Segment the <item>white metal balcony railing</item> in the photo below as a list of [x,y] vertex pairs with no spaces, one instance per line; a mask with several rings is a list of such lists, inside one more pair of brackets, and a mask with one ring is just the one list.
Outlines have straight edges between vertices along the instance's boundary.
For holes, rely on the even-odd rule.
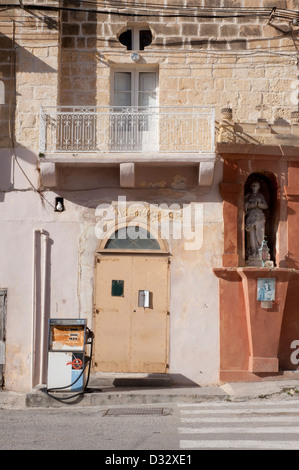
[[147,108],[135,107],[62,107],[42,107],[40,125],[40,152],[45,154],[98,152],[103,153],[120,152],[131,152],[196,153],[214,153],[214,141],[215,125],[214,108],[208,107],[152,107]]

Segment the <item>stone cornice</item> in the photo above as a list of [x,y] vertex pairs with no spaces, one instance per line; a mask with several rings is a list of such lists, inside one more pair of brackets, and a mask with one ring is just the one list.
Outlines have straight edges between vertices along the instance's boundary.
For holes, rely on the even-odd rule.
[[273,157],[288,160],[299,160],[299,147],[292,146],[288,145],[259,145],[247,143],[242,144],[238,143],[217,143],[216,152],[222,157],[226,159],[248,159],[249,156],[251,160],[252,159],[273,159]]

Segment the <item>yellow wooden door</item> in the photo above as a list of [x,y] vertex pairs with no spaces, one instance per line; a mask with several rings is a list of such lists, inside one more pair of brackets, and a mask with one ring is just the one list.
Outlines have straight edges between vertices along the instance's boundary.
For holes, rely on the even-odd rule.
[[[99,256],[96,265],[95,304],[94,323],[94,370],[105,372],[130,372],[165,373],[167,369],[168,351],[168,258],[159,256],[131,255],[111,255]],[[149,290],[149,307],[140,306],[138,301],[141,290]]]

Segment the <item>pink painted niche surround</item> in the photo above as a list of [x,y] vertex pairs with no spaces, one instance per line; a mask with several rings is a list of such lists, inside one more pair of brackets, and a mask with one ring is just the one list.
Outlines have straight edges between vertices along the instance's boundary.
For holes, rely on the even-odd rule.
[[[288,225],[288,251],[282,259],[281,253],[278,261],[274,268],[254,267],[245,267],[244,216],[244,186],[249,175],[253,173],[270,174],[269,168],[271,168],[272,178],[278,182],[276,209],[279,217],[283,214],[282,200],[287,205],[284,186],[281,192],[281,182],[288,168],[287,162],[267,155],[241,155],[231,154],[224,157],[224,176],[220,188],[223,200],[224,238],[223,265],[213,271],[219,279],[220,335],[220,365],[219,378],[220,382],[271,380],[285,377],[285,371],[293,371],[297,368],[288,360],[292,352],[289,345],[292,339],[299,339],[299,325],[294,330],[294,321],[293,302],[289,304],[295,292],[299,292],[298,272],[290,260],[290,239],[294,238]],[[275,278],[275,299],[269,309],[257,299],[257,282],[259,278]],[[296,206],[296,229],[299,234],[299,206]],[[299,170],[297,177],[298,195],[297,199],[299,204]],[[277,237],[275,251],[279,252],[279,237]],[[299,242],[297,254],[299,261]],[[295,212],[292,210],[293,222]]]

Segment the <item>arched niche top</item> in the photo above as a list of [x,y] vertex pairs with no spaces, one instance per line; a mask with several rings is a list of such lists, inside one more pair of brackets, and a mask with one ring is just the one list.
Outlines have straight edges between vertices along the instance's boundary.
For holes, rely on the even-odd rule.
[[155,234],[146,227],[139,224],[128,224],[126,225],[120,226],[108,233],[104,240],[100,242],[98,251],[103,252],[115,251],[120,252],[142,252],[165,253],[169,251],[164,240],[162,240]]
[[268,192],[269,190],[273,195],[275,192],[275,196],[277,196],[278,186],[278,182],[276,177],[272,172],[268,171],[262,171],[258,172],[254,172],[249,175],[246,180],[244,190],[248,190],[253,181],[258,181],[261,187],[261,190],[264,191]]

